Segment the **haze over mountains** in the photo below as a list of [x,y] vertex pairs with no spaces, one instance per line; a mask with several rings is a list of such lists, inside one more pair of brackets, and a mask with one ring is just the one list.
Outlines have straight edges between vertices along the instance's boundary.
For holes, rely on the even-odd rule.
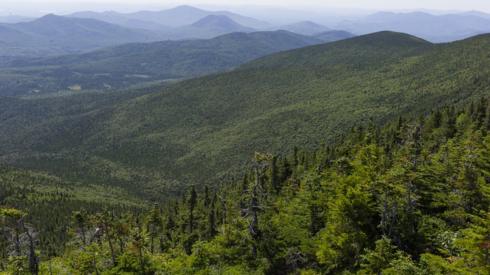
[[[331,26],[323,26],[321,22],[311,22],[305,17],[305,21],[295,22],[280,26],[275,26],[266,22],[224,11],[212,12],[188,6],[182,6],[159,12],[140,12],[129,14],[116,14],[120,18],[141,20],[171,27],[178,27],[191,24],[209,15],[225,15],[241,25],[259,30],[270,29],[268,30],[282,29],[309,35],[325,31],[330,28],[349,31],[358,35],[385,30],[403,32],[418,36],[433,42],[446,42],[466,38],[478,34],[489,32],[490,15],[485,13],[476,11],[442,15],[436,15],[425,12],[409,12],[405,13],[383,12],[376,13],[365,17],[359,16],[354,20],[345,20],[337,19],[338,23],[332,24],[330,20],[324,19]],[[101,12],[91,17],[104,21],[110,19]],[[84,13],[78,13],[71,16],[86,17]]]
[[458,14],[434,15],[422,12],[401,13],[385,12],[379,12],[356,21],[340,23],[337,27],[358,34],[364,34],[382,30],[387,30],[408,33],[435,42],[447,42],[462,39],[479,34],[490,32],[490,17],[488,14],[471,12]]
[[[100,13],[94,12],[79,12],[68,15],[72,17],[90,18],[117,24],[120,22],[124,22],[127,20],[136,20],[142,22],[150,22],[161,26],[174,27],[180,27],[192,24],[208,16],[214,15],[219,16],[225,16],[240,24],[251,28],[260,29],[270,27],[270,24],[253,18],[226,11],[209,11],[185,5],[162,11],[141,11],[127,14],[115,12],[104,12]],[[127,25],[127,27],[132,27],[132,25]]]
[[408,33],[435,42],[446,42],[465,38],[490,31],[490,15],[480,12],[465,12],[457,14],[435,15],[422,12],[403,13],[381,12],[351,20],[339,21],[335,24],[324,25],[320,22],[304,21],[277,26],[267,22],[227,11],[209,11],[189,6],[179,6],[171,9],[160,11],[142,11],[130,13],[121,13],[113,11],[101,12],[86,11],[73,13],[65,16],[49,15],[34,20],[18,16],[7,16],[0,19],[0,46],[0,56],[23,56],[56,55],[83,52],[133,42],[146,42],[168,40],[197,39],[211,38],[228,33],[281,30],[285,30],[305,35],[315,35],[331,30],[345,31],[358,35],[387,30]]

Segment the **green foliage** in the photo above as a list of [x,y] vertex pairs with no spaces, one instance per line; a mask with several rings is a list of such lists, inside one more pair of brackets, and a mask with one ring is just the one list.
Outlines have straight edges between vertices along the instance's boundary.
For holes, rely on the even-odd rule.
[[[480,118],[478,108],[456,108],[452,106],[436,110],[427,116],[413,120],[401,119],[382,128],[372,126],[355,129],[340,142],[312,151],[294,149],[292,155],[285,157],[256,153],[253,167],[242,180],[224,185],[220,188],[190,189],[180,199],[154,205],[143,212],[134,210],[121,214],[107,210],[94,213],[75,210],[68,240],[56,251],[61,257],[45,257],[40,270],[54,270],[67,273],[136,274],[486,274],[490,266],[489,162],[490,144],[487,126],[480,122],[490,118],[490,105],[485,102],[485,116]],[[27,259],[23,254],[0,266],[4,270],[27,269]],[[21,213],[18,217],[31,217],[4,206],[2,213]],[[16,228],[14,219],[4,228]],[[452,131],[449,122],[453,117],[456,127]],[[2,244],[3,252],[9,247]],[[51,231],[41,231],[48,236]]]
[[385,273],[384,269],[389,269],[395,271],[394,269],[402,270],[407,268],[402,266],[407,258],[402,252],[397,249],[397,247],[392,245],[391,241],[385,237],[375,242],[375,249],[371,250],[367,249],[362,257],[361,268],[360,273],[367,274],[378,274]]
[[[152,200],[159,200],[167,194],[175,195],[183,191],[188,183],[214,184],[221,179],[241,172],[253,151],[267,151],[277,155],[289,153],[295,145],[309,149],[337,140],[356,125],[382,124],[403,115],[410,117],[429,112],[432,108],[455,102],[458,106],[488,93],[488,36],[481,36],[463,41],[441,45],[434,45],[411,36],[395,33],[383,32],[337,42],[280,53],[257,60],[230,72],[143,89],[143,94],[137,92],[83,93],[74,95],[26,98],[9,98],[0,100],[0,141],[3,145],[0,152],[9,163],[28,169],[43,170],[69,180],[121,186],[130,192]],[[466,117],[452,117],[450,121],[442,119],[441,123],[450,123],[454,128],[467,126]]]
[[0,208],[0,217],[5,218],[19,219],[26,215],[26,213],[20,210],[12,208]]
[[[25,146],[41,152],[12,161],[21,166],[51,171],[56,177],[44,173],[7,168],[0,169],[0,209],[18,209],[29,214],[19,219],[18,210],[1,210],[17,218],[4,220],[0,234],[0,254],[24,257],[21,265],[0,262],[0,270],[25,265],[32,257],[26,237],[35,231],[22,223],[25,218],[39,231],[41,269],[67,270],[72,273],[219,274],[486,274],[490,267],[490,135],[490,102],[484,98],[469,104],[463,103],[487,92],[485,83],[479,75],[487,71],[474,54],[484,50],[488,39],[484,36],[447,45],[433,46],[412,37],[384,33],[358,38],[375,50],[366,60],[347,60],[344,65],[335,62],[346,49],[361,54],[354,40],[281,54],[264,59],[231,73],[181,83],[161,93],[137,97],[127,93],[128,101],[102,96],[103,103],[91,98],[92,106],[64,107],[64,98],[8,99],[12,103],[34,108],[17,117],[9,103],[5,103],[5,128],[9,121],[19,123],[28,117],[48,128],[72,134],[67,140],[56,140],[57,134],[34,130],[28,125],[10,138],[11,131],[0,139],[6,141],[2,153],[7,154]],[[243,155],[252,155],[250,147],[272,153],[255,153],[250,169],[231,165]],[[291,105],[307,115],[268,116]],[[257,79],[269,83],[272,77],[282,85],[258,89]],[[65,126],[73,118],[76,122],[84,116],[87,129]],[[343,75],[348,65],[350,79],[332,81],[330,73]],[[313,151],[310,139],[326,140],[325,145]],[[292,69],[304,82],[288,81]],[[211,187],[203,190],[198,185],[218,178]],[[333,132],[337,128],[348,133],[335,140]],[[179,185],[178,192],[163,195],[173,184]],[[365,85],[356,88],[348,82],[356,79]],[[184,180],[190,184],[188,189],[171,179]],[[289,135],[273,134],[269,131],[275,127]],[[220,177],[235,170],[241,177]],[[394,37],[393,45],[379,45],[379,39],[385,42]],[[38,106],[38,102],[53,101],[52,107]],[[375,93],[359,92],[367,87],[380,90]],[[301,128],[287,126],[291,120],[297,120]],[[430,109],[453,100],[449,107]],[[333,104],[329,92],[340,97]],[[302,105],[309,96],[317,101]],[[89,95],[67,98],[71,102]],[[286,148],[290,142],[303,146]],[[358,120],[372,114],[373,120]],[[378,127],[391,117],[394,121]],[[276,154],[283,150],[292,154]],[[159,183],[169,183],[164,189]]]

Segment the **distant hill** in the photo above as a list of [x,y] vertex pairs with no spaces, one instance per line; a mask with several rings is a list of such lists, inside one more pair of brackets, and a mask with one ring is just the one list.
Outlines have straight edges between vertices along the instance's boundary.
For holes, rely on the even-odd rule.
[[254,29],[243,26],[234,21],[230,18],[226,16],[222,15],[209,15],[190,25],[174,29],[168,33],[170,38],[177,39],[201,38],[199,39],[212,38],[221,35],[236,32],[253,32]]
[[[80,179],[95,182],[117,182],[121,176],[131,180],[137,187],[140,181],[149,184],[166,178],[164,187],[184,185],[189,182],[211,183],[244,165],[254,152],[284,153],[294,146],[312,148],[323,142],[339,139],[355,125],[379,124],[401,116],[417,116],[449,103],[462,103],[490,94],[490,36],[485,35],[454,43],[435,45],[414,36],[390,32],[381,32],[340,41],[273,54],[244,65],[233,71],[180,82],[176,84],[144,89],[153,93],[131,99],[117,99],[117,92],[104,102],[95,100],[87,101],[85,93],[73,96],[30,98],[9,98],[0,102],[0,158],[13,165],[31,169],[44,170],[63,176],[77,175]],[[147,190],[148,194],[155,194],[156,190]],[[89,175],[85,171],[95,171]]]
[[156,40],[159,37],[149,32],[125,28],[120,26],[96,20],[91,19],[69,18],[50,14],[33,21],[13,24],[0,24],[0,31],[4,34],[0,36],[0,43],[5,44],[0,49],[0,55],[17,55],[27,52],[42,54],[42,53],[53,54],[71,53],[75,52],[86,51],[108,46],[132,42],[139,42]]
[[452,14],[442,15],[434,15],[422,12],[403,13],[383,12],[379,12],[357,21],[340,23],[337,28],[359,34],[365,34],[385,30],[402,32],[412,34],[434,42],[444,42],[462,39],[479,34],[490,32],[490,18],[485,17],[482,13],[475,15],[475,13]]
[[133,23],[140,27],[154,30],[156,26],[179,27],[190,25],[210,15],[221,15],[226,16],[241,25],[251,28],[260,29],[264,29],[271,26],[268,23],[227,11],[210,11],[184,5],[166,10],[158,11],[142,11],[131,13],[103,12],[81,12],[72,14],[69,16],[96,19],[129,27],[131,27]]
[[211,15],[223,15],[228,17],[238,23],[247,27],[260,29],[269,26],[268,23],[227,11],[209,11],[189,6],[183,5],[171,9],[160,11],[142,11],[127,15],[131,18],[143,20],[149,20],[163,25],[176,27],[188,25]]
[[310,21],[304,21],[296,23],[279,27],[278,29],[284,30],[304,35],[314,35],[328,31],[332,30],[331,29],[327,27],[320,25]]
[[238,32],[243,30],[244,32],[247,31],[253,30],[253,29],[245,27],[237,23],[230,18],[226,16],[222,15],[210,15],[196,22],[191,25],[192,27],[201,28],[214,28],[221,31],[226,31],[233,30],[234,32]]
[[355,35],[351,33],[345,31],[341,31],[331,30],[333,31],[328,31],[320,33],[317,34],[312,37],[314,37],[321,40],[325,42],[332,42],[346,39],[350,38],[355,37]]
[[[108,48],[90,53],[49,58],[27,59],[11,61],[8,68],[0,69],[0,95],[8,95],[25,94],[33,91],[42,92],[54,92],[60,90],[65,90],[74,85],[79,85],[83,89],[101,89],[127,87],[128,85],[157,80],[188,78],[212,73],[225,71],[262,56],[281,51],[322,43],[322,40],[283,31],[273,32],[234,33],[207,40],[168,41],[149,43],[137,43]],[[217,22],[203,22],[204,28]],[[226,24],[225,28],[231,27]]]

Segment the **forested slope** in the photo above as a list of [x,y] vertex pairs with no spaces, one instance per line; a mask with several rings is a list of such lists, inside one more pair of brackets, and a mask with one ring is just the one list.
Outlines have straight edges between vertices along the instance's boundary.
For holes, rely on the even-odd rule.
[[146,82],[188,78],[230,70],[254,59],[278,52],[322,43],[323,40],[283,31],[273,32],[235,33],[224,35],[211,39],[175,41],[165,41],[150,43],[133,43],[104,49],[87,53],[51,57],[15,59],[9,62],[5,61],[0,70],[0,95],[8,96],[23,95],[35,93],[49,93],[66,90],[70,87],[78,85],[82,90],[99,89],[105,90],[109,89],[126,88],[131,85]]
[[[60,178],[43,173],[21,170],[8,167],[0,167],[0,211],[6,207],[15,207],[29,213],[28,220],[31,226],[35,228],[37,236],[36,245],[47,255],[61,251],[69,238],[67,228],[71,221],[72,212],[84,209],[93,213],[108,207],[112,209],[121,211],[131,209],[140,209],[145,207],[146,201],[135,199],[135,195],[118,186],[105,186],[83,183]],[[2,259],[7,260],[6,251],[2,250],[0,254]],[[0,243],[5,244],[4,234]],[[1,232],[5,233],[1,223]]]
[[[227,181],[222,187],[199,188],[199,181],[182,198],[155,205],[145,212],[131,211],[124,214],[110,210],[91,215],[85,211],[74,212],[69,239],[65,248],[53,251],[49,255],[42,249],[39,254],[30,254],[28,242],[19,242],[24,257],[3,257],[0,266],[14,272],[20,268],[54,273],[155,274],[426,274],[487,274],[489,269],[490,229],[490,102],[484,98],[463,106],[453,105],[433,110],[429,115],[412,118],[399,117],[381,128],[370,122],[354,127],[338,142],[329,143],[315,150],[292,149],[290,156],[255,153],[252,169],[246,169],[242,180]],[[17,234],[23,238],[37,231],[29,225],[18,231],[10,231],[25,214],[14,209],[3,207],[0,212],[7,237]],[[2,245],[0,253],[8,253],[14,246]],[[8,239],[2,239],[4,245]]]
[[160,186],[163,178],[168,186],[180,186],[195,182],[210,183],[239,171],[247,162],[248,156],[255,150],[277,153],[288,152],[294,145],[312,149],[323,143],[333,141],[351,127],[371,120],[376,124],[385,122],[401,115],[421,115],[436,107],[455,102],[465,102],[489,93],[490,55],[490,36],[482,36],[449,44],[435,45],[414,37],[397,33],[383,32],[328,44],[310,47],[272,55],[248,64],[232,72],[185,81],[162,88],[155,88],[158,92],[102,106],[86,112],[62,108],[64,102],[83,100],[82,96],[62,98],[14,99],[3,103],[0,121],[2,158],[12,164],[30,169],[40,169],[61,175],[67,171],[80,171],[76,174],[98,182],[117,182],[111,173],[104,173],[104,179],[85,171],[96,171],[101,163],[110,163],[110,169],[122,169],[133,175],[134,185]]

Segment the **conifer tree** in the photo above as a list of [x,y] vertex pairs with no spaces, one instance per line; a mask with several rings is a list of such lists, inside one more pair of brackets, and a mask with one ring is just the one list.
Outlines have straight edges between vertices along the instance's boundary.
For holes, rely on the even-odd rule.
[[74,213],[73,216],[78,228],[81,240],[83,245],[87,245],[86,232],[86,224],[87,222],[86,217],[86,213],[83,211],[78,211]]
[[150,250],[152,254],[154,251],[154,244],[155,240],[161,232],[162,230],[162,221],[160,215],[160,210],[157,204],[154,204],[154,205],[149,214],[147,224],[147,230],[150,237]]
[[270,168],[271,178],[271,185],[275,192],[278,193],[280,190],[281,189],[280,182],[279,170],[277,166],[277,156],[273,156],[271,160]]
[[214,195],[209,208],[208,221],[207,223],[208,227],[207,234],[208,238],[212,238],[217,234],[216,225],[216,215],[215,206],[217,198],[216,195]]
[[193,233],[195,222],[194,216],[194,212],[197,202],[197,194],[194,186],[192,186],[192,187],[189,200],[188,202],[189,212],[189,222],[188,220],[189,225],[189,229],[190,233]]
[[206,208],[210,205],[211,199],[209,196],[209,189],[207,185],[205,187],[203,203],[204,207]]

